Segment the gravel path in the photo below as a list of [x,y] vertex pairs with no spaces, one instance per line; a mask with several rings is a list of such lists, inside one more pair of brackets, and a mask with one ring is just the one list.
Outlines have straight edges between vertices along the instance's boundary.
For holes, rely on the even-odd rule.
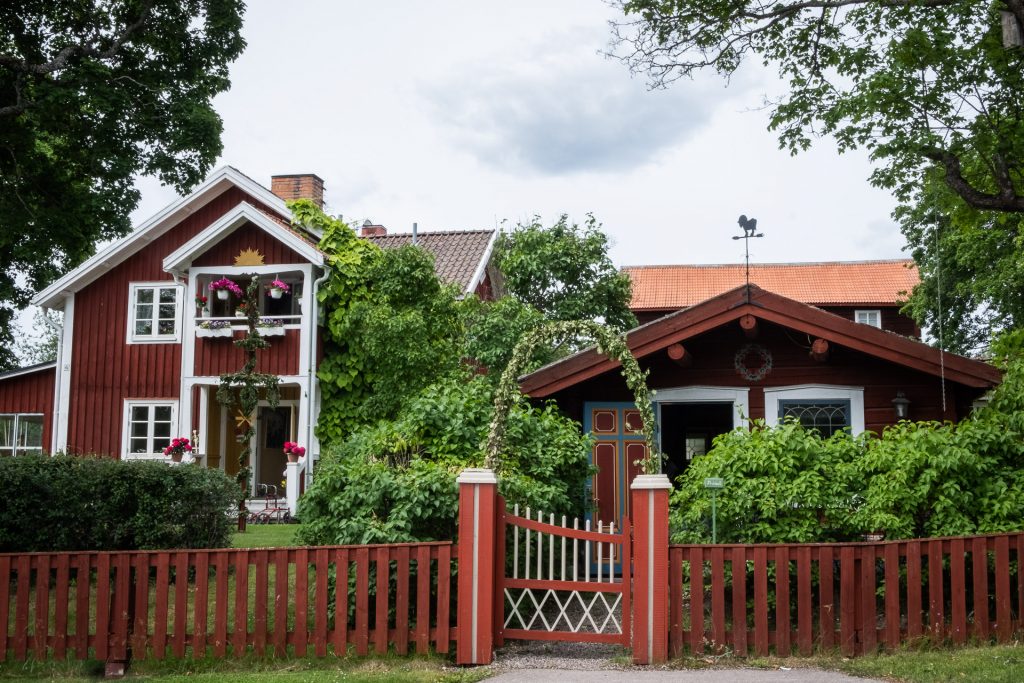
[[491,680],[506,683],[539,683],[545,681],[568,683],[599,681],[677,681],[683,683],[860,683],[884,683],[875,679],[856,678],[845,674],[814,669],[769,670],[761,669],[721,668],[691,670],[641,667],[635,667],[631,664],[628,650],[620,646],[600,644],[529,641],[507,641],[505,646],[498,650],[491,668],[496,674]]

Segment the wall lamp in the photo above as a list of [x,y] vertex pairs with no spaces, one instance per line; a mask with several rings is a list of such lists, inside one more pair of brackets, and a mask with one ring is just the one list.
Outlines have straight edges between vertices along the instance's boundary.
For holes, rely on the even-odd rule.
[[907,399],[902,391],[898,391],[896,396],[897,397],[891,400],[897,419],[902,420],[908,418],[910,401]]

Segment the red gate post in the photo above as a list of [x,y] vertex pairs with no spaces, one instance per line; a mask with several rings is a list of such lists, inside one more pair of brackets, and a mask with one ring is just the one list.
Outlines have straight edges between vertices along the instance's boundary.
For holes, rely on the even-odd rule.
[[490,664],[493,658],[493,623],[495,575],[495,522],[498,479],[492,469],[466,468],[457,479],[460,488],[459,504],[457,623],[458,637],[456,659],[457,664]]
[[638,664],[657,664],[665,662],[668,656],[669,610],[668,502],[671,484],[666,474],[638,475],[631,484],[634,543],[633,562],[633,663]]

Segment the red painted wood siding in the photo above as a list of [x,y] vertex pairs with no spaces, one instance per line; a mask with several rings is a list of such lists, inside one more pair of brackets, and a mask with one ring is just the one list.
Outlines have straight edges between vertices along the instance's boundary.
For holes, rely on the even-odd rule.
[[[194,341],[196,346],[194,372],[195,376],[218,376],[223,373],[234,372],[240,369],[245,360],[244,351],[232,343],[232,339],[225,338],[199,338]],[[277,336],[267,338],[271,346],[258,354],[257,372],[280,375],[297,375],[299,371],[300,337],[300,329],[286,329],[284,337]],[[234,333],[233,339],[241,339],[245,334],[241,329]]]
[[233,266],[235,259],[241,251],[248,249],[256,250],[264,256],[264,262],[269,265],[276,264],[292,264],[307,263],[308,261],[262,229],[250,224],[245,224],[200,255],[192,264],[198,267],[224,265]]
[[49,367],[32,372],[0,380],[0,413],[43,414],[43,449],[50,451],[55,380],[55,367]]
[[[180,384],[181,343],[127,345],[127,324],[130,282],[173,282],[161,266],[164,258],[243,200],[260,207],[256,200],[237,188],[230,188],[183,220],[179,224],[76,294],[72,352],[72,365],[67,449],[71,452],[119,455],[123,425],[123,403],[125,399],[158,399],[177,398]],[[194,312],[188,300],[192,293],[186,292],[186,315]]]
[[[921,329],[910,317],[901,313],[899,307],[864,306],[860,307],[820,306],[821,309],[851,321],[855,319],[855,310],[880,310],[882,321],[882,329],[906,336],[919,339],[921,335]],[[674,310],[664,310],[662,311],[647,311],[635,312],[639,324],[643,325],[675,312]]]
[[[764,418],[764,388],[808,384],[819,384],[864,387],[865,428],[878,432],[896,421],[891,400],[902,390],[910,401],[910,418],[916,420],[956,419],[967,414],[979,391],[947,382],[947,411],[942,410],[940,380],[936,377],[833,344],[827,362],[817,363],[808,356],[811,340],[805,335],[761,321],[759,325],[760,333],[755,342],[767,348],[773,356],[773,370],[760,382],[747,382],[734,370],[734,357],[737,351],[751,341],[744,337],[738,323],[733,323],[681,343],[693,356],[692,366],[683,369],[669,359],[664,350],[640,359],[641,367],[650,369],[648,384],[651,389],[696,386],[749,387],[750,418]],[[557,393],[553,397],[570,416],[582,422],[583,401],[633,401],[618,368]]]

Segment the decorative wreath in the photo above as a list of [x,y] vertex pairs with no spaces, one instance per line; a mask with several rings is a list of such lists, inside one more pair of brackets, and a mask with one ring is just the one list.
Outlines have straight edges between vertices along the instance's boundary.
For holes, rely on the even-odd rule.
[[[734,365],[736,372],[748,381],[759,381],[768,375],[771,371],[773,366],[772,356],[769,350],[759,344],[753,343],[749,343],[744,346],[735,354],[734,361]],[[752,354],[756,354],[760,359],[761,363],[759,367],[751,368],[747,363],[747,358]]]

